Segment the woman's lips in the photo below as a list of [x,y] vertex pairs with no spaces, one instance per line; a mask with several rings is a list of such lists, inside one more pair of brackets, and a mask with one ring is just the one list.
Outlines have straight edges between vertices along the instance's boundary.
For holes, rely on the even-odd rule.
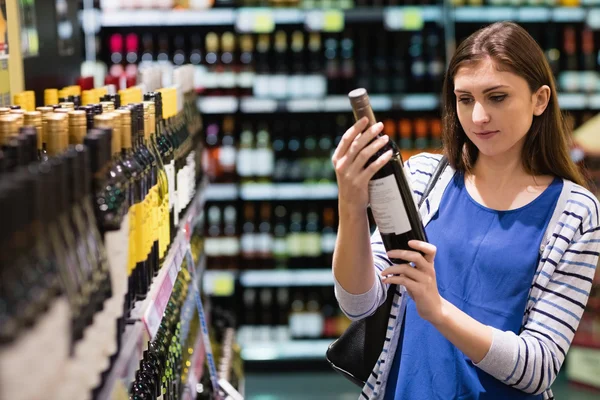
[[493,136],[500,131],[495,130],[495,131],[488,130],[490,131],[487,131],[475,132],[475,135],[481,138],[489,138]]

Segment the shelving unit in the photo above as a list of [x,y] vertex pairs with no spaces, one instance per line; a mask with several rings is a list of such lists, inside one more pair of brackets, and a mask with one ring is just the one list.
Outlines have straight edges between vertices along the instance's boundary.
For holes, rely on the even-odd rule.
[[[145,343],[154,338],[159,327],[168,301],[171,295],[177,275],[182,267],[182,262],[190,242],[191,224],[203,211],[207,184],[206,179],[199,187],[184,217],[180,222],[177,235],[172,243],[163,265],[159,273],[155,278],[145,299],[136,303],[128,322],[130,323],[126,328],[122,338],[122,348],[99,395],[98,400],[107,400],[112,399],[114,394],[129,386],[134,379],[136,370],[141,359]],[[200,276],[204,269],[204,257],[201,257],[195,271],[196,276]],[[191,381],[187,384],[194,389],[198,378],[190,374]],[[200,331],[196,343],[200,345]],[[194,357],[198,357],[199,351],[194,351]],[[199,360],[195,360],[195,366]]]

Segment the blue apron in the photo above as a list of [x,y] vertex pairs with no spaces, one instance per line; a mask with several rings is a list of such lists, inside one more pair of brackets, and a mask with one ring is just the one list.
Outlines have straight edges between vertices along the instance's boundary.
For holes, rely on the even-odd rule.
[[[518,209],[507,211],[492,210],[474,201],[465,189],[463,173],[456,173],[444,194],[437,214],[426,227],[429,241],[437,246],[435,265],[438,288],[441,296],[481,323],[519,334],[529,292],[539,260],[539,248],[563,185],[562,179],[555,179],[543,193],[530,203]],[[531,395],[507,385],[481,370],[428,322],[420,318],[413,300],[408,297],[403,333],[400,338],[388,380],[385,396],[385,400],[476,400],[541,400],[544,395]]]

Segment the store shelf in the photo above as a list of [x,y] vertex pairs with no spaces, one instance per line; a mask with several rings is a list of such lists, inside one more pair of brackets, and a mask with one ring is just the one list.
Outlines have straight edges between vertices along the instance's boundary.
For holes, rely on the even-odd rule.
[[[200,111],[205,114],[229,114],[239,112],[246,114],[258,114],[279,112],[288,113],[333,112],[351,112],[351,106],[346,95],[333,95],[322,98],[313,98],[280,100],[264,98],[248,97],[239,99],[232,97],[205,96],[198,99],[197,105]],[[381,95],[370,95],[371,104],[375,112],[400,110],[409,111],[433,111],[438,109],[440,103],[438,95],[431,93],[424,93],[420,94],[410,94],[401,96]]]
[[[133,380],[146,343],[156,335],[183,260],[190,240],[192,222],[203,210],[205,199],[204,190],[206,186],[206,180],[198,187],[196,195],[179,225],[179,230],[170,248],[163,265],[157,276],[153,281],[146,299],[136,303],[129,320],[134,323],[127,326],[122,337],[122,347],[116,361],[111,370],[104,386],[97,398],[101,400],[113,398],[114,391],[129,385]],[[200,263],[199,268],[204,264]]]
[[162,26],[234,26],[238,32],[270,32],[278,25],[297,25],[304,24],[308,30],[323,31],[341,31],[346,23],[370,23],[385,22],[387,28],[391,30],[399,30],[404,29],[411,30],[419,28],[425,22],[440,22],[442,18],[442,9],[438,6],[414,6],[412,7],[393,7],[379,8],[369,7],[344,10],[335,9],[325,10],[318,9],[310,10],[303,10],[295,8],[284,9],[270,8],[247,8],[229,9],[223,8],[200,10],[105,10],[100,13],[100,26],[105,27]]
[[203,210],[205,199],[204,191],[206,186],[206,181],[200,187],[186,214],[179,224],[179,231],[176,236],[166,257],[162,268],[152,284],[147,296],[148,300],[148,305],[144,311],[142,319],[151,338],[154,338],[158,330],[165,310],[170,297],[189,244],[192,230],[191,228],[192,222]]
[[255,343],[249,342],[242,346],[242,358],[246,361],[276,361],[299,360],[324,360],[327,349],[334,340],[328,339],[317,339],[315,340],[294,340],[279,342],[259,342]]
[[454,9],[454,18],[456,22],[463,23],[483,23],[510,20],[525,23],[537,23],[554,22],[567,23],[582,22],[588,20],[588,17],[593,24],[594,16],[592,11],[581,7],[512,7],[478,6],[474,7],[468,6],[463,7],[458,7]]
[[240,198],[243,200],[332,200],[337,199],[338,189],[335,183],[296,184],[292,183],[263,183],[255,183],[251,184],[242,184],[240,187]]
[[309,269],[287,270],[266,270],[242,271],[240,275],[240,284],[244,287],[288,287],[333,286],[333,278],[332,271],[329,267],[328,269]]

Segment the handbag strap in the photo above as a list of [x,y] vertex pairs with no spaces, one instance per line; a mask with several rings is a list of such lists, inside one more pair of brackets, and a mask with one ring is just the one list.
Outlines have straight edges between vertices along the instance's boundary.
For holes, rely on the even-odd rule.
[[424,189],[423,194],[420,199],[418,205],[419,209],[423,203],[430,193],[439,179],[441,175],[448,165],[449,163],[447,156],[443,155],[438,164],[430,179],[427,184],[426,188]]

